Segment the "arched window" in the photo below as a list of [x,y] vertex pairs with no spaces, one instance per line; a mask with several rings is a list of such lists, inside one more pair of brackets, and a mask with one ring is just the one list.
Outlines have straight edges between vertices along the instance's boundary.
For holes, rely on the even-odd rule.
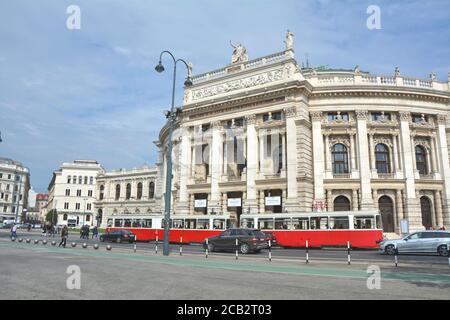
[[92,186],[93,183],[93,178],[91,175],[89,182]]
[[416,168],[419,172],[420,174],[425,175],[423,174],[428,174],[427,164],[426,157],[426,153],[425,149],[421,146],[416,146],[415,148],[416,164]]
[[121,189],[120,184],[117,184],[116,186],[115,195],[115,199],[116,201],[119,200],[120,196]]
[[87,215],[86,217],[86,221],[89,222],[90,222],[90,215]]
[[126,200],[129,200],[131,197],[131,185],[129,182],[126,187]]
[[375,148],[375,149],[376,168],[378,173],[390,173],[390,167],[389,150],[387,146],[383,144],[377,144]]
[[70,184],[71,182],[71,176],[69,175],[67,179],[67,183]]
[[348,155],[347,148],[345,145],[341,144],[335,144],[332,149],[333,171],[334,174],[343,174],[348,173]]
[[103,200],[104,196],[104,185],[101,185],[100,188],[99,200]]
[[82,184],[82,176],[79,176],[78,180],[78,184]]
[[141,199],[142,197],[142,193],[143,187],[142,183],[138,183],[137,188],[137,199]]
[[84,178],[84,184],[87,184],[88,182],[88,178],[86,175]]
[[63,215],[63,220],[66,221],[67,221],[68,215],[66,214]]
[[150,182],[149,187],[149,199],[154,199],[154,197],[155,187],[154,182]]
[[348,198],[344,196],[339,196],[335,198],[334,203],[334,211],[350,211],[350,202]]

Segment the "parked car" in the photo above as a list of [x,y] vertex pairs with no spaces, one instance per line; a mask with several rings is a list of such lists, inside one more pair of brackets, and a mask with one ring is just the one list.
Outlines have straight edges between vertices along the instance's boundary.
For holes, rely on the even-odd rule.
[[277,245],[277,241],[275,235],[273,233],[264,231],[263,232],[266,236],[266,240],[267,242],[271,241],[270,243],[272,247]]
[[136,237],[133,233],[128,230],[113,230],[104,234],[100,235],[99,239],[103,242],[108,241],[113,241],[119,243],[124,242],[122,241],[127,241],[131,243],[135,241]]
[[[208,245],[206,245],[206,239],[202,246],[206,249],[208,246],[208,250],[212,252],[217,251],[226,251],[230,250],[235,251],[237,247],[239,251],[243,254],[251,252],[259,252],[263,249],[268,248],[268,244],[266,238],[267,236],[261,230],[257,229],[239,229],[227,229],[217,236],[212,237],[208,238]],[[238,246],[236,246],[236,238],[238,242]]]
[[430,230],[428,231],[422,231],[413,233],[401,239],[391,240],[385,240],[380,243],[379,251],[391,255],[395,254],[395,249],[397,246],[398,253],[436,253],[442,256],[448,256],[447,245],[450,245],[450,231],[438,230]]

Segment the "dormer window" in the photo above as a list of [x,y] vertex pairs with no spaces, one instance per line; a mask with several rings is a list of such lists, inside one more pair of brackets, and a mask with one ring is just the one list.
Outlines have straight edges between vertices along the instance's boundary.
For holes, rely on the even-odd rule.
[[383,111],[381,112],[372,112],[371,114],[373,122],[374,121],[384,121],[391,120],[391,115],[390,113],[386,113]]
[[412,117],[412,122],[415,123],[426,123],[428,119],[427,118],[424,114],[413,114]]
[[339,112],[330,112],[332,113],[328,113],[327,117],[328,119],[328,121],[349,121],[349,117],[348,113],[344,112],[345,113]]

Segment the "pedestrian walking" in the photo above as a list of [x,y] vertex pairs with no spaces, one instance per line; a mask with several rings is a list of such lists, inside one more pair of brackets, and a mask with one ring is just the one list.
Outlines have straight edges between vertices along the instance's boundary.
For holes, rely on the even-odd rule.
[[83,239],[84,235],[84,224],[80,229],[80,239]]
[[11,228],[11,239],[13,238],[17,238],[17,225],[15,224],[13,224]]
[[61,233],[61,241],[59,245],[60,248],[61,246],[62,244],[65,249],[66,245],[66,244],[68,236],[68,229],[66,225],[62,228]]
[[94,239],[94,237],[97,241],[98,237],[98,230],[97,226],[94,226],[92,233],[92,239]]
[[90,229],[88,225],[86,225],[85,228],[85,239],[89,239],[89,237]]

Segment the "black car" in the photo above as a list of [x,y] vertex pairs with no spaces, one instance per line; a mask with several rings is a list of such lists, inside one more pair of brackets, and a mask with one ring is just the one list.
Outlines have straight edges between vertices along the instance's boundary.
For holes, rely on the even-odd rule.
[[[266,236],[263,232],[258,229],[244,229],[237,228],[235,229],[227,229],[217,236],[208,238],[208,246],[206,243],[206,239],[203,244],[204,248],[208,247],[208,250],[212,252],[217,251],[234,251],[237,249],[243,254],[251,252],[259,252],[263,249],[268,248],[268,244],[266,240]],[[237,245],[235,244],[237,239]]]
[[101,235],[100,237],[100,241],[104,242],[105,241],[113,241],[119,243],[126,241],[131,243],[135,241],[136,237],[133,233],[127,230],[113,230],[111,231]]

